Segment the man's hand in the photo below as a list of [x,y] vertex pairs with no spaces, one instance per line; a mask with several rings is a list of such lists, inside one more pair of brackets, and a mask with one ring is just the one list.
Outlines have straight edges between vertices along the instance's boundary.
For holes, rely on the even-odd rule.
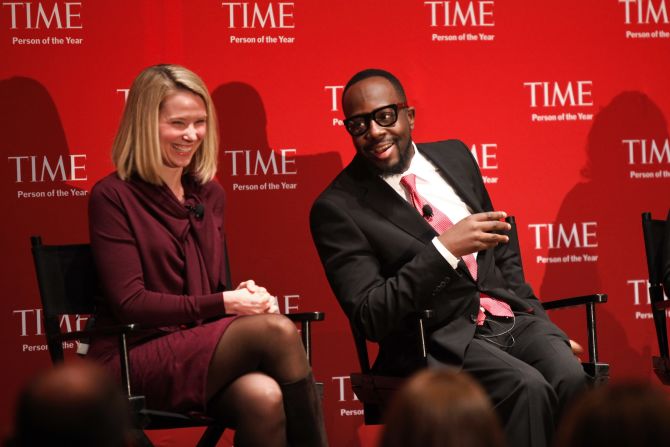
[[571,339],[569,341],[571,349],[574,355],[577,357],[584,352],[583,348],[580,344],[575,341]]
[[505,243],[509,241],[508,236],[494,233],[494,231],[506,231],[511,229],[510,224],[500,221],[508,215],[503,211],[492,211],[489,212],[473,214],[463,219],[441,234],[438,238],[443,245],[455,256],[459,258],[466,255],[497,246],[500,243]]

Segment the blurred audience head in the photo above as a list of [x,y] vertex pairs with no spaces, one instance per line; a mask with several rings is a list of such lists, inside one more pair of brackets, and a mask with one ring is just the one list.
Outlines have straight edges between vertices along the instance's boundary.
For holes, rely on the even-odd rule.
[[62,364],[40,374],[30,381],[19,395],[16,409],[14,435],[7,445],[17,447],[43,447],[47,446],[90,447],[119,447],[128,445],[130,429],[130,414],[127,400],[119,387],[100,366],[82,361],[72,361],[67,364]]
[[504,437],[500,423],[488,397],[480,386],[467,373],[438,369],[426,369],[414,375],[397,394],[392,401],[385,418],[385,426],[381,441],[380,447],[438,447],[500,447],[505,445]]
[[559,429],[556,447],[614,447],[625,446],[654,447],[670,444],[670,400],[666,392],[649,384],[631,382],[600,387],[586,393],[568,412]]

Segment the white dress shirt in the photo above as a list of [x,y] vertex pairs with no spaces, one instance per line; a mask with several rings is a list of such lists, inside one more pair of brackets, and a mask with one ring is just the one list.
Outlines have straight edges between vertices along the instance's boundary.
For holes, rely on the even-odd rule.
[[[400,184],[401,177],[413,173],[416,177],[416,185],[417,193],[429,202],[431,206],[437,209],[447,216],[454,224],[472,214],[472,210],[462,201],[453,188],[440,174],[438,168],[418,151],[413,141],[414,155],[407,170],[402,174],[398,174],[382,177],[399,195],[412,204],[411,198],[405,189]],[[455,257],[436,237],[431,242],[454,269],[458,265],[459,258]],[[476,259],[477,253],[473,253]]]

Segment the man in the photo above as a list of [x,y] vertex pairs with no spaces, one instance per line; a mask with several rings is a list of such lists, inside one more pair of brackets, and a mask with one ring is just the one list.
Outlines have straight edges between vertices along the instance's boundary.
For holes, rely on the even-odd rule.
[[415,145],[411,137],[416,116],[399,81],[387,71],[371,69],[355,74],[342,91],[342,102],[346,126],[357,152],[353,160],[315,201],[310,215],[313,238],[332,289],[355,329],[381,346],[373,369],[379,373],[406,375],[420,366],[414,312],[433,308],[435,315],[428,324],[428,365],[449,365],[463,368],[479,381],[491,398],[504,425],[511,446],[548,446],[556,419],[566,402],[585,387],[586,377],[564,333],[549,321],[539,302],[523,279],[518,254],[507,248],[505,212],[494,211],[474,157],[462,142],[454,140]]

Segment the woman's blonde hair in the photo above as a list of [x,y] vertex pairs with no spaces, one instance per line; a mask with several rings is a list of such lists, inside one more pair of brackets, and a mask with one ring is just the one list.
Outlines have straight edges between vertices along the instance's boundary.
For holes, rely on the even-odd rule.
[[134,81],[129,92],[121,122],[113,144],[112,159],[120,178],[124,180],[135,174],[147,182],[158,185],[163,183],[158,170],[163,164],[163,157],[159,140],[159,114],[161,106],[166,97],[178,90],[189,91],[201,97],[205,104],[207,116],[206,121],[207,130],[200,147],[195,153],[191,162],[185,171],[191,173],[201,184],[212,180],[216,173],[218,152],[217,121],[209,92],[201,78],[191,71],[179,65],[156,65],[147,68],[140,73]]

